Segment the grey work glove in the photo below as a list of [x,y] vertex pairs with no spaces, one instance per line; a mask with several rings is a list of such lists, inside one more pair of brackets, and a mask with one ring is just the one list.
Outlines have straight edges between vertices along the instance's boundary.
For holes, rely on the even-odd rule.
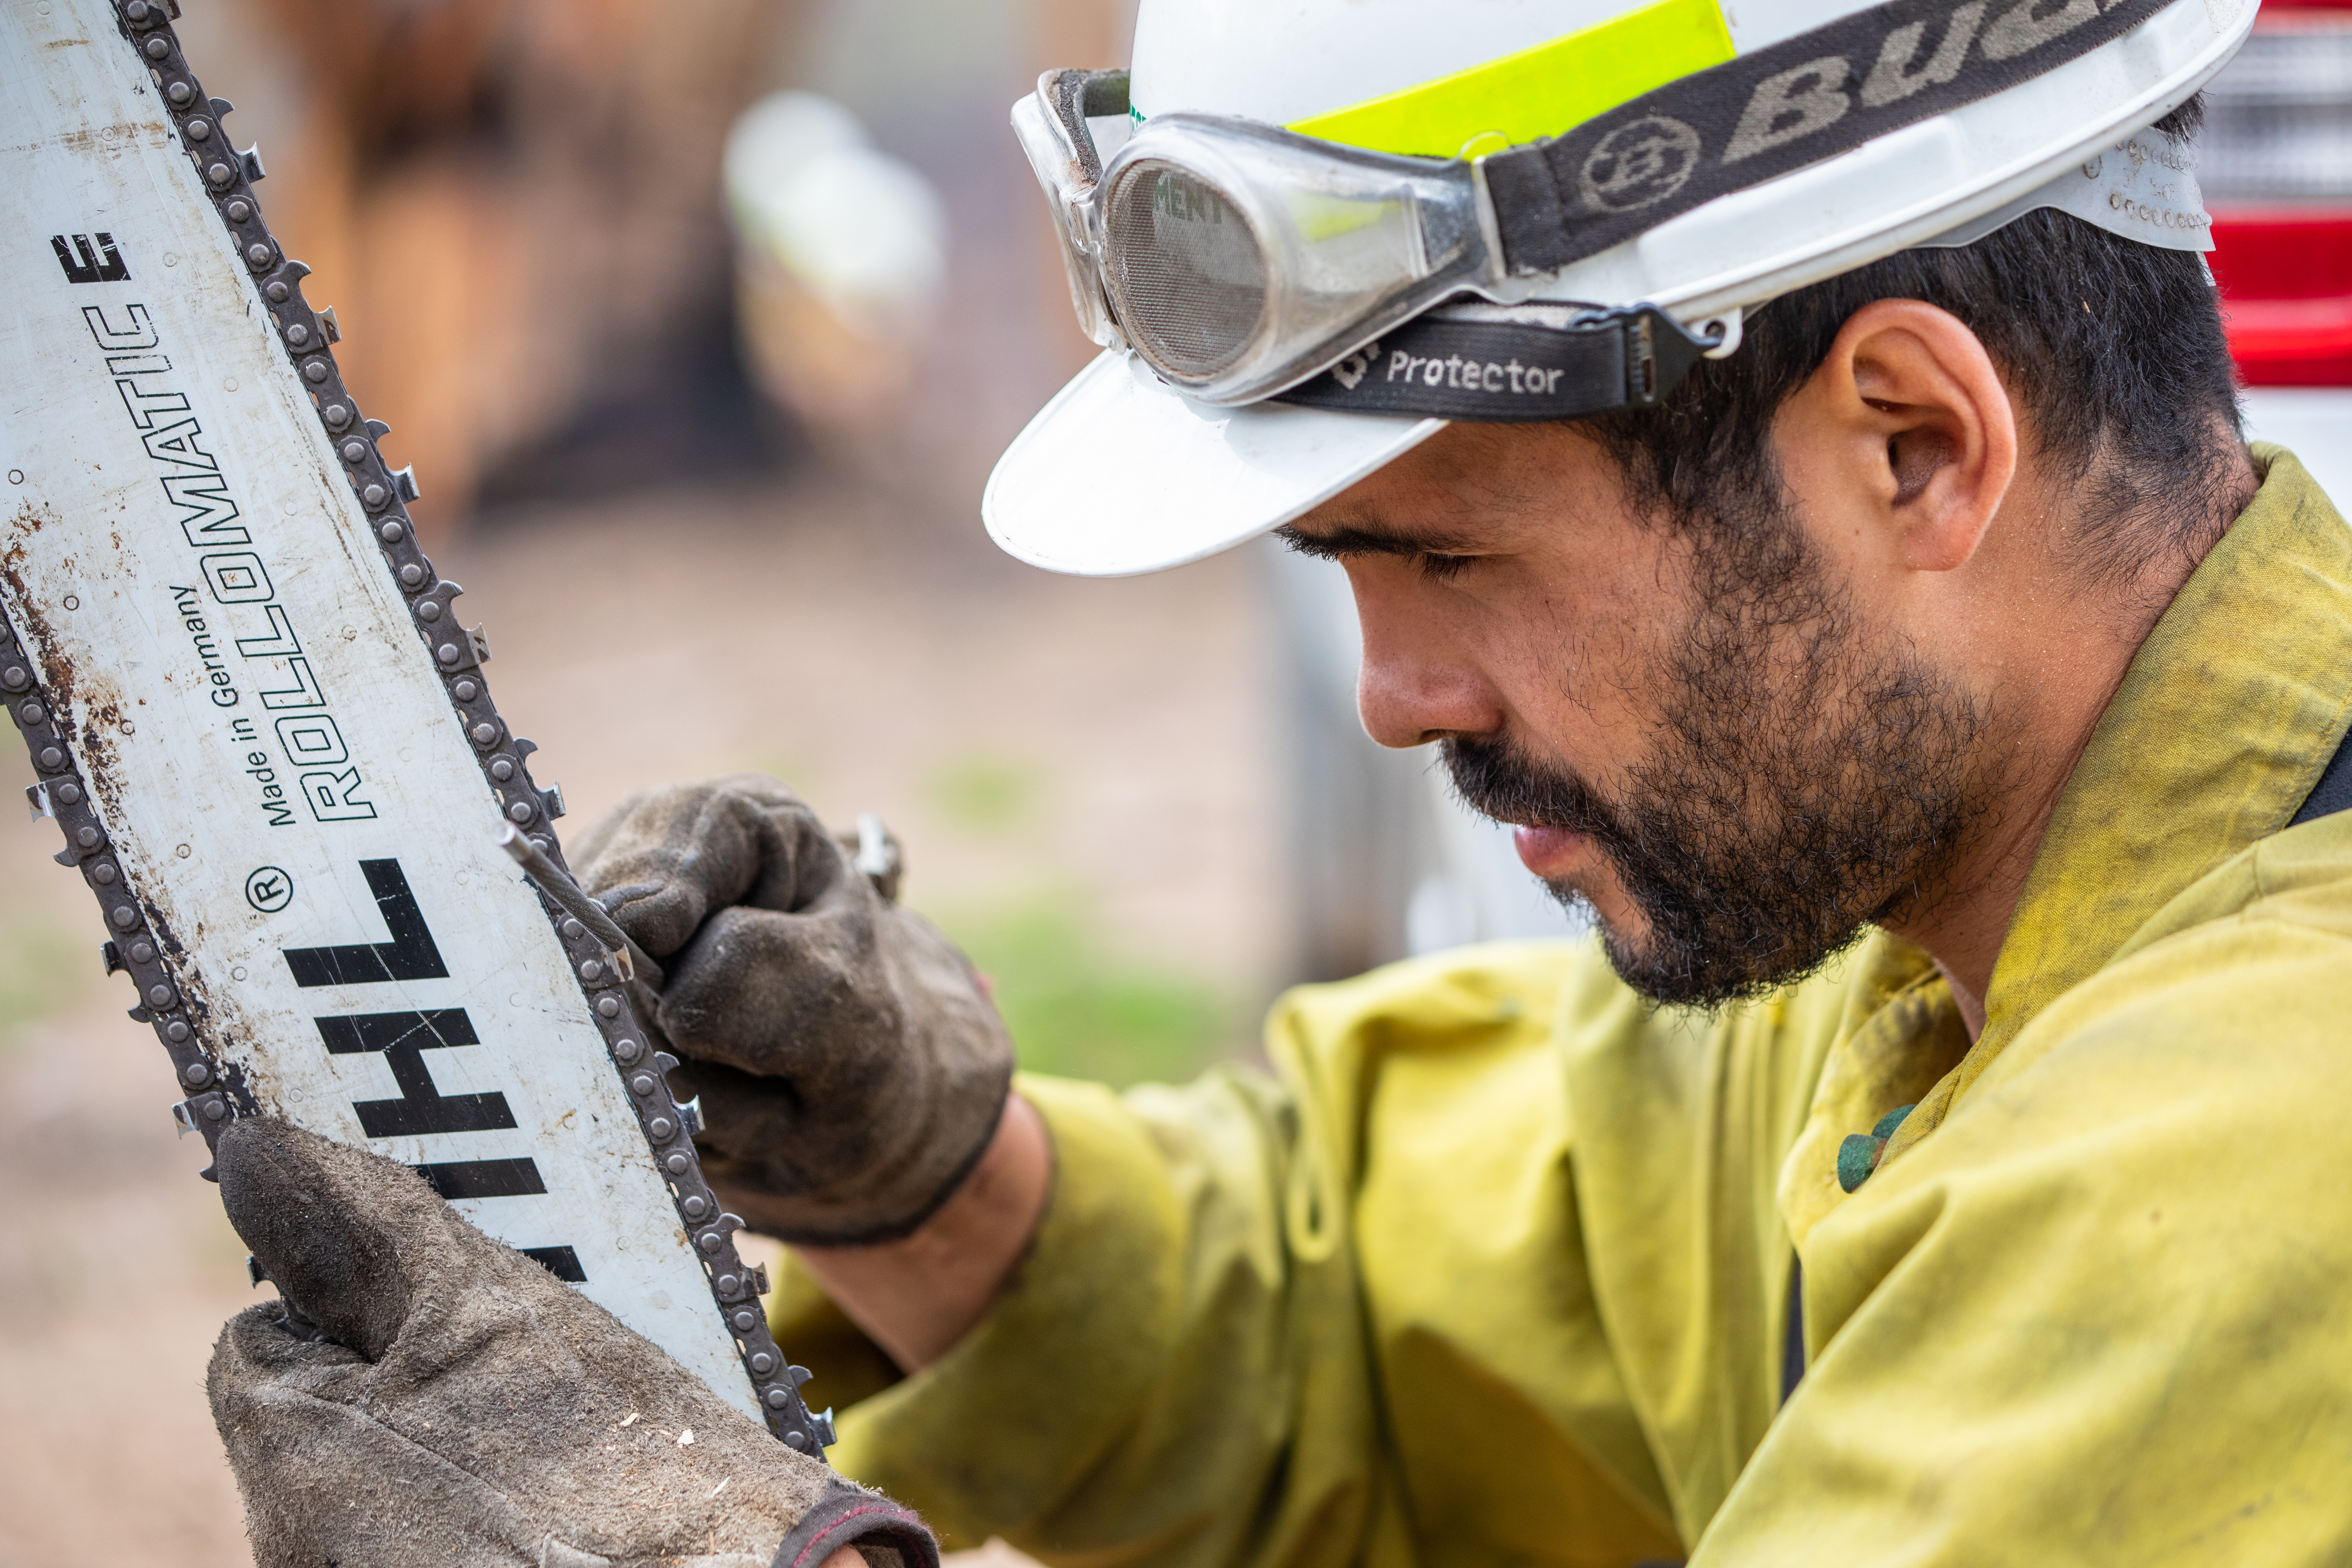
[[815,1568],[841,1545],[858,1545],[872,1568],[938,1568],[937,1546],[914,1515],[792,1450],[593,1301],[466,1223],[406,1167],[274,1121],[238,1120],[219,1139],[216,1167],[227,1215],[284,1299],[230,1319],[211,1360],[207,1393],[242,1493],[257,1568],[528,1565],[531,1567]]
[[910,1233],[960,1185],[991,1142],[1008,1094],[1014,1058],[1008,1035],[971,966],[933,925],[879,893],[804,804],[766,774],[743,773],[633,795],[589,832],[573,850],[582,882],[667,973],[658,999],[638,987],[638,1013],[685,1062],[673,1075],[680,1097],[701,1099],[703,1172],[722,1198],[753,1227],[793,1242],[843,1246],[890,1239]]

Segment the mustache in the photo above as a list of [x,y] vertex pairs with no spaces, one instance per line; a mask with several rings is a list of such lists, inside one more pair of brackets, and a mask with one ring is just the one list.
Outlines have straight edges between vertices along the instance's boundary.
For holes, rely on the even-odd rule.
[[1551,768],[1525,755],[1506,739],[1498,737],[1451,737],[1440,744],[1454,792],[1467,808],[1499,822],[1566,830],[1583,834],[1605,845],[1624,845],[1632,840],[1627,823],[1589,783],[1572,773]]

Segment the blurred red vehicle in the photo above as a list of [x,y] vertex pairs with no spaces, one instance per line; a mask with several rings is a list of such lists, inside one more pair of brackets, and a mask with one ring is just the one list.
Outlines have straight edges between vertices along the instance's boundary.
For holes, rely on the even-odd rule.
[[2221,292],[2231,348],[2244,384],[2251,433],[2284,442],[2306,461],[2341,507],[2352,503],[2352,0],[2267,0],[2244,48],[2207,89],[2208,117],[2200,149],[2200,181],[2215,226],[2210,264]]

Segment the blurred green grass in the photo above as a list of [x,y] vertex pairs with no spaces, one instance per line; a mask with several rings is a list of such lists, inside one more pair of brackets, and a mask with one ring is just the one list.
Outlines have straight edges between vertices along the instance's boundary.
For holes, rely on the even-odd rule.
[[933,907],[915,899],[989,978],[1024,1068],[1122,1086],[1142,1081],[1181,1081],[1244,1047],[1252,1018],[1242,996],[1214,978],[1125,946],[1108,935],[1084,883],[1055,879],[1051,837],[1041,836],[1053,820],[1054,775],[1035,760],[984,748],[953,752],[937,759],[921,775],[921,800],[937,830],[951,840],[1034,857],[1034,878],[1021,888],[982,900],[949,895]]
[[980,837],[1000,836],[1024,826],[1037,814],[1045,790],[1043,770],[1020,759],[986,753],[969,753],[950,758],[934,767],[924,780],[927,803],[950,830]]
[[1117,951],[1094,934],[1083,895],[1040,893],[1001,904],[927,911],[994,984],[996,1002],[1025,1069],[1125,1086],[1140,1081],[1184,1081],[1215,1060],[1239,1054],[1250,1022],[1244,999],[1210,979],[1168,963]]
[[[0,1053],[16,1046],[25,1027],[66,1008],[91,990],[98,967],[95,957],[47,924],[12,919],[0,923]],[[77,968],[76,952],[84,953],[84,962]]]

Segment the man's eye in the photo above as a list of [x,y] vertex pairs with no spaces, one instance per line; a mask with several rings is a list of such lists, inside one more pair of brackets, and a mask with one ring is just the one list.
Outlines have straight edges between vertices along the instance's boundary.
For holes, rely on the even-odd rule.
[[1466,555],[1423,552],[1417,557],[1420,569],[1426,579],[1440,584],[1451,582],[1471,564],[1474,558]]

